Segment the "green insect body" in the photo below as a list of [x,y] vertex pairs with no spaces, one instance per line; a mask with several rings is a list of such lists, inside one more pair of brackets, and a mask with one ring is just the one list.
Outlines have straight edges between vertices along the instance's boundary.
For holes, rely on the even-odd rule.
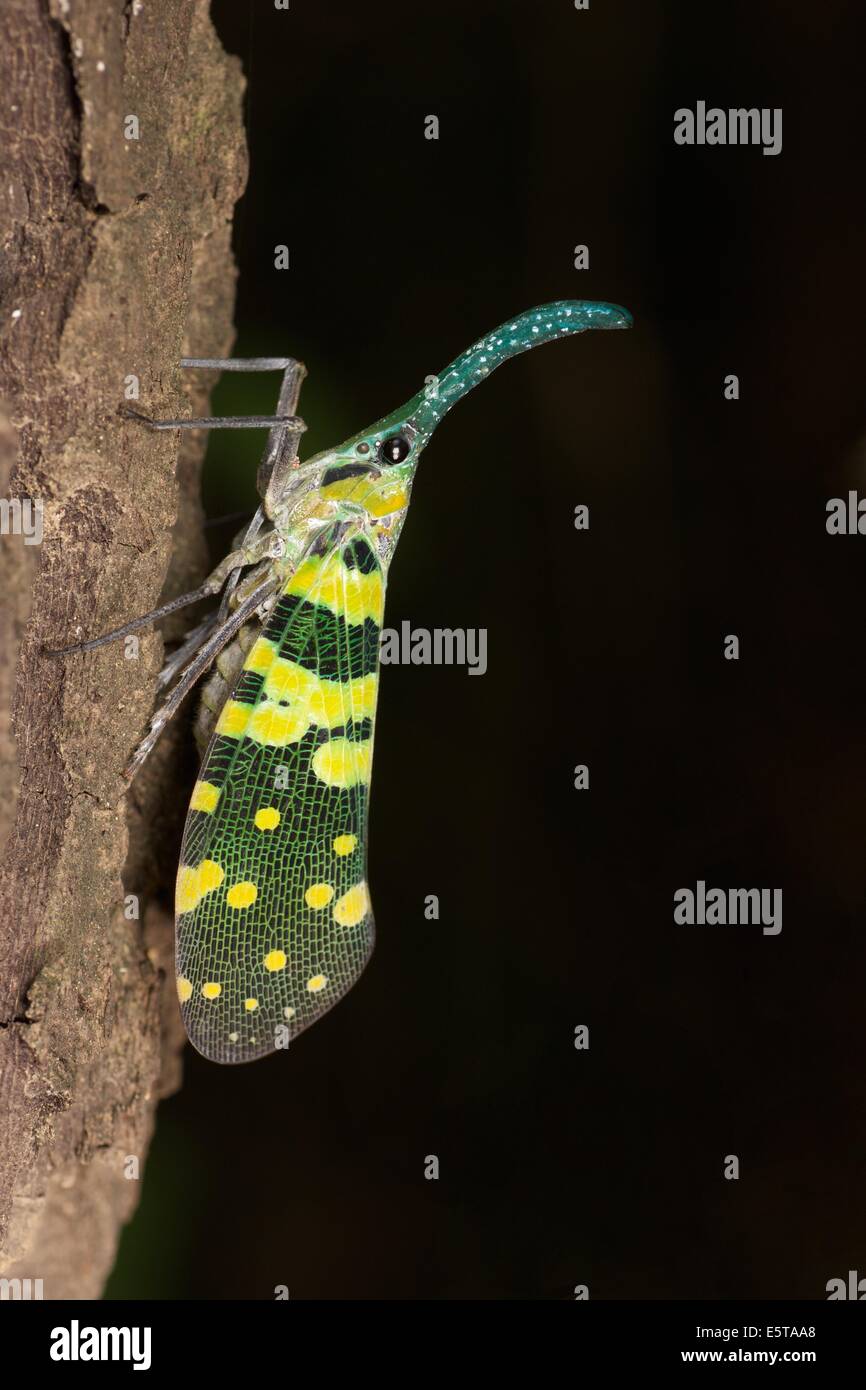
[[366,878],[367,820],[377,690],[379,642],[388,569],[403,522],[419,457],[448,409],[504,360],[530,347],[591,328],[626,328],[631,321],[625,310],[603,303],[562,301],[528,311],[475,344],[398,411],[295,470],[267,505],[274,542],[262,567],[276,588],[259,611],[259,627],[244,626],[222,668],[235,683],[211,686],[210,738],[187,818],[177,882],[177,993],[191,1042],[206,1057],[225,1064],[248,1061],[284,1047],[336,1003],[359,977],[373,949],[374,924]]

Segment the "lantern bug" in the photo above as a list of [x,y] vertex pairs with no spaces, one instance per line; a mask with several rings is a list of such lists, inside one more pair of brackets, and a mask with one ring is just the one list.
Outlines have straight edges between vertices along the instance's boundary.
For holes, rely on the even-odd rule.
[[471,346],[399,409],[337,446],[301,464],[295,452],[305,425],[295,414],[304,367],[292,359],[183,359],[182,366],[244,371],[282,370],[283,378],[275,416],[158,420],[126,412],[154,429],[268,427],[270,432],[258,479],[261,506],[233,549],[199,588],[97,639],[59,650],[65,653],[95,649],[200,598],[222,594],[221,603],[169,657],[158,681],[172,687],[127,768],[132,777],[193,684],[213,665],[194,727],[204,755],[186,821],[176,888],[176,968],[178,995],[188,1035],[199,1053],[222,1064],[248,1061],[282,1048],[331,1008],[359,977],[373,949],[374,925],[366,879],[367,818],[377,692],[379,642],[388,569],[404,521],[416,466],[436,427],[453,405],[505,360],[529,348],[593,328],[628,328],[631,316],[619,306],[591,301],[559,301],[522,313]]

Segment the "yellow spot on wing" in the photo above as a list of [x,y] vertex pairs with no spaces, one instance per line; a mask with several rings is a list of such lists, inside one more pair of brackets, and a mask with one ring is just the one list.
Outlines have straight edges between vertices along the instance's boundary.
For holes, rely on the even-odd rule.
[[[344,682],[319,678],[316,674],[285,658],[278,658],[269,670],[264,683],[264,692],[270,701],[287,703],[300,726],[304,719],[329,728],[337,727],[352,718],[359,720],[374,717],[377,697],[377,675],[373,673]],[[252,725],[247,732],[254,738],[255,716]]]
[[254,823],[257,829],[265,831],[274,829],[279,825],[281,817],[279,812],[276,808],[270,807],[260,809],[256,812]]
[[322,561],[320,556],[309,556],[297,569],[288,582],[284,590],[285,594],[295,594],[305,597],[309,595],[316,586],[320,578],[322,569]]
[[227,890],[226,899],[229,906],[236,909],[240,909],[248,907],[257,899],[258,893],[256,885],[248,880],[233,885]]
[[307,990],[312,993],[317,993],[324,989],[328,983],[328,977],[323,974],[317,974],[310,978],[307,983]]
[[350,889],[339,898],[333,909],[333,918],[340,926],[349,928],[357,925],[366,916],[370,909],[369,895],[366,883],[362,881]]
[[196,868],[190,866],[180,865],[178,872],[176,884],[176,910],[178,914],[190,911],[197,905],[200,895],[198,884],[198,873]]
[[215,809],[220,795],[220,788],[206,781],[196,781],[193,791],[190,808],[192,810],[208,813],[212,813]]
[[263,964],[268,971],[273,972],[281,970],[285,968],[287,964],[287,956],[282,950],[274,949],[265,956]]
[[265,699],[256,707],[245,728],[246,735],[256,742],[270,747],[281,747],[300,740],[309,727],[309,719],[302,707],[295,708],[280,705]]
[[305,901],[312,910],[320,909],[328,905],[334,896],[334,887],[324,883],[319,883],[310,886],[305,893]]
[[324,557],[311,556],[299,567],[286,586],[284,593],[299,595],[314,603],[320,603],[352,624],[361,623],[368,617],[381,624],[384,602],[384,594],[380,569],[365,573],[357,568],[347,569],[343,563],[341,553],[335,551]]
[[284,1017],[288,1020],[295,1016],[296,1010],[293,1006],[286,1006],[283,1011]]
[[369,779],[372,751],[371,741],[354,742],[344,738],[337,738],[320,745],[313,757],[311,765],[316,776],[328,786],[346,788]]
[[310,718],[317,724],[332,728],[344,724],[350,719],[360,720],[373,717],[376,709],[377,693],[377,678],[374,673],[343,682],[321,680],[317,689],[310,697],[308,707]]
[[213,860],[206,859],[201,862],[198,868],[199,893],[202,895],[219,887],[222,883],[225,876],[223,868]]
[[181,1003],[188,1001],[193,993],[193,987],[191,981],[183,976],[179,976],[176,981],[178,998]]
[[212,1000],[218,998],[222,991],[222,987],[219,983],[213,982],[204,982],[201,988],[201,994],[205,999]]
[[244,734],[254,706],[230,699],[225,703],[215,726],[215,732],[223,736],[238,738]]
[[220,886],[224,878],[224,870],[212,860],[204,860],[196,867],[184,865],[179,867],[176,885],[176,912],[180,914],[191,911],[196,907],[202,896]]
[[253,645],[245,659],[243,669],[262,674],[268,671],[275,660],[277,655],[277,647],[272,641],[260,636]]
[[265,695],[275,701],[306,700],[318,686],[318,679],[315,673],[286,658],[277,658],[270,667],[263,682]]
[[255,1011],[258,1007],[258,1000],[254,998],[248,998],[244,1000],[244,1007],[249,1012]]
[[353,852],[357,844],[357,836],[350,833],[338,836],[333,843],[333,849],[336,854],[340,856],[345,856]]

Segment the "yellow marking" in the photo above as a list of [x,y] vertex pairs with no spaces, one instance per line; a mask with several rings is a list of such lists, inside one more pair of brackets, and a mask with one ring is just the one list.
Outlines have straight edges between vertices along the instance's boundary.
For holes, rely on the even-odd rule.
[[265,967],[269,972],[273,972],[281,970],[285,968],[287,964],[287,956],[282,950],[274,949],[267,954],[263,963]]
[[215,809],[220,795],[220,788],[206,781],[196,781],[193,791],[190,808],[192,810],[208,813],[212,813]]
[[318,689],[310,698],[308,708],[310,718],[318,725],[333,728],[346,723],[348,719],[361,720],[375,716],[377,696],[377,676],[372,673],[343,683],[334,681],[320,680]]
[[340,926],[348,928],[354,927],[360,923],[370,910],[370,903],[367,885],[363,881],[350,889],[339,898],[333,909],[333,918]]
[[196,906],[200,898],[197,869],[190,866],[180,865],[178,872],[176,886],[176,909],[178,914],[190,911]]
[[246,727],[247,736],[257,743],[273,747],[281,747],[300,740],[309,727],[309,718],[302,708],[295,709],[265,700],[257,706]]
[[[277,658],[265,678],[264,691],[270,701],[288,703],[298,724],[304,719],[329,728],[337,727],[351,718],[358,720],[374,717],[377,697],[377,675],[373,673],[345,682],[318,678],[316,674],[285,658]],[[254,737],[253,727],[247,732]]]
[[225,876],[223,868],[213,860],[206,859],[201,862],[198,868],[199,891],[201,896],[221,886]]
[[307,698],[317,688],[318,679],[315,673],[286,658],[276,658],[270,667],[264,680],[264,691],[267,697],[275,701],[287,701]]
[[310,908],[315,910],[320,909],[328,905],[334,897],[334,887],[324,883],[319,883],[310,886],[305,893],[305,901]]
[[192,995],[193,991],[192,983],[185,977],[179,976],[176,981],[178,998],[180,1003],[188,1001]]
[[244,1000],[244,1007],[249,1012],[255,1011],[258,1007],[258,1000],[254,998],[248,998]]
[[372,483],[372,474],[358,474],[340,479],[321,487],[320,492],[322,496],[330,500],[340,500],[349,499],[360,502],[362,497],[369,491]]
[[299,567],[286,586],[284,593],[300,595],[313,603],[321,603],[350,624],[362,623],[368,617],[381,624],[384,599],[381,571],[377,569],[367,574],[357,568],[347,569],[338,550],[324,557],[311,556]]
[[248,880],[233,885],[227,890],[226,901],[231,908],[241,909],[248,907],[256,900],[258,893],[256,885]]
[[231,1032],[228,1036],[228,1040],[233,1044],[238,1042],[239,1038],[239,1034],[236,1032]]
[[215,727],[215,733],[229,737],[240,738],[245,732],[253,709],[252,705],[239,702],[229,699],[224,705]]
[[382,479],[368,496],[364,500],[364,506],[370,516],[377,519],[406,508],[408,504],[408,496],[405,486],[400,479]]
[[178,871],[176,886],[176,909],[178,914],[192,911],[204,895],[220,886],[224,878],[224,870],[212,860],[204,860],[196,867],[181,865]]
[[293,594],[303,597],[309,597],[320,581],[322,570],[322,556],[309,556],[297,569],[291,577],[284,589],[284,594]]
[[204,982],[201,988],[201,993],[204,998],[210,1000],[216,999],[221,995],[222,987],[219,983],[213,982]]
[[322,974],[317,974],[309,979],[307,983],[307,990],[312,993],[317,993],[324,989],[328,983],[328,977]]
[[283,1011],[284,1017],[289,1020],[295,1016],[296,1012],[295,1008],[291,1006],[286,1006]]
[[265,637],[259,637],[255,642],[248,653],[244,662],[243,669],[247,671],[263,674],[267,672],[277,657],[277,645]]
[[353,834],[349,833],[338,836],[334,841],[333,846],[334,852],[340,856],[346,856],[353,852],[357,845],[357,836]]
[[354,742],[344,738],[337,738],[319,746],[312,759],[312,768],[316,776],[328,786],[347,788],[360,782],[369,780],[372,751],[372,741]]
[[374,481],[369,474],[344,478],[323,486],[320,490],[322,497],[331,500],[349,499],[363,506],[371,517],[378,518],[405,508],[409,502],[403,478],[386,476]]
[[261,830],[272,830],[278,826],[281,818],[280,813],[275,807],[268,807],[259,809],[256,813],[254,820],[255,827]]

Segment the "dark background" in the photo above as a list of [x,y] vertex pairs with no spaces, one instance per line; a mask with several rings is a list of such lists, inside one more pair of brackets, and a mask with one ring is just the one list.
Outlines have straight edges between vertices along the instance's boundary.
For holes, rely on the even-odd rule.
[[[863,360],[862,31],[856,5],[824,0],[708,5],[592,0],[591,8],[458,0],[423,6],[292,1],[290,12],[220,0],[213,9],[224,42],[248,71],[251,178],[237,221],[239,354],[294,352],[310,368],[301,401],[308,455],[396,408],[476,337],[527,306],[562,297],[613,299],[635,313],[631,334],[589,334],[509,362],[445,420],[424,456],[389,586],[387,625],[487,627],[490,669],[482,680],[457,668],[387,667],[381,685],[369,855],[379,946],[359,986],[287,1054],[233,1070],[188,1054],[184,1089],[162,1108],[138,1210],[108,1292],[116,1297],[269,1298],[281,1283],[297,1298],[568,1298],[584,1282],[593,1298],[824,1298],[827,1279],[866,1268],[866,1065],[864,1032],[864,539],[825,534],[826,500],[865,485]],[[672,113],[697,103],[784,108],[783,149],[676,147]],[[784,928],[675,926],[672,893],[702,878],[711,886],[783,888]],[[215,437],[204,488],[211,515],[252,504],[262,435]],[[272,409],[275,378],[224,380],[217,409]],[[589,763],[590,791],[573,791],[573,767]],[[589,244],[591,270],[573,270],[575,244]],[[723,660],[725,634],[740,636],[741,660]],[[724,1155],[740,1156],[740,1181],[723,1180]],[[589,533],[572,529],[578,502],[591,508]],[[289,244],[291,270],[273,269],[275,244]],[[740,375],[740,401],[722,398],[728,372]],[[424,920],[424,897],[440,895],[440,921]],[[441,1180],[424,1181],[426,1154],[439,1155]],[[422,138],[429,113],[442,122],[439,142]],[[572,1046],[579,1023],[590,1026],[590,1051]]]

